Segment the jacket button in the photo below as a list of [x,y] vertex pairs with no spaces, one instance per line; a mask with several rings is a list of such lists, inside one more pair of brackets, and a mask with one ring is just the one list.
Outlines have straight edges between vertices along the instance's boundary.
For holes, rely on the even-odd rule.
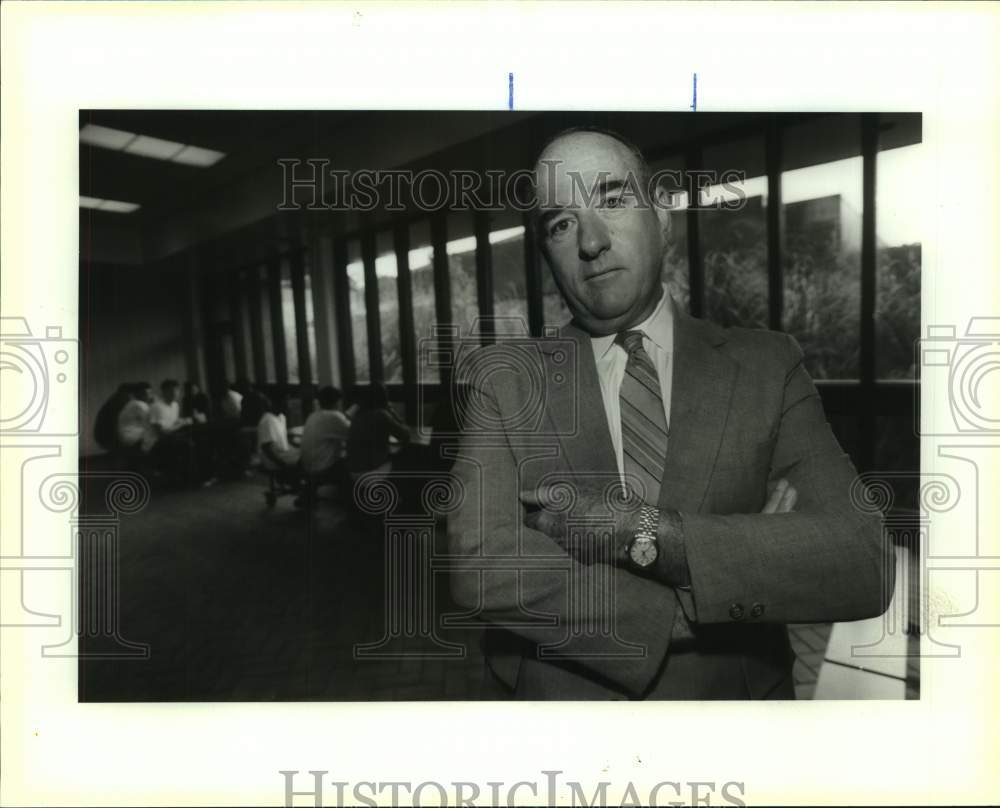
[[754,603],[751,609],[750,614],[752,618],[757,618],[761,617],[764,613],[765,609],[764,605],[760,603]]
[[730,606],[729,613],[730,617],[734,620],[741,620],[744,616],[744,608],[740,603],[735,603]]

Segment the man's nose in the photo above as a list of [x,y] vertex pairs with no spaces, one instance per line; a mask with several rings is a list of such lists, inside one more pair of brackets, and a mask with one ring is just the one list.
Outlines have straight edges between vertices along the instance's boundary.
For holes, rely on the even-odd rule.
[[608,228],[602,218],[594,212],[588,212],[579,217],[579,255],[582,260],[593,261],[611,247]]

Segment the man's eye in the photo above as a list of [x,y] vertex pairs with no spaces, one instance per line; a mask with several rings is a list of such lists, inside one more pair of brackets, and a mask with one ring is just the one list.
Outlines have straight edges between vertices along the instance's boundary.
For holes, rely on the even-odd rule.
[[570,219],[562,219],[552,224],[549,229],[549,236],[554,237],[558,236],[566,232],[570,226]]
[[606,197],[603,202],[603,206],[607,208],[619,208],[624,207],[625,203],[624,197],[622,194],[617,196]]

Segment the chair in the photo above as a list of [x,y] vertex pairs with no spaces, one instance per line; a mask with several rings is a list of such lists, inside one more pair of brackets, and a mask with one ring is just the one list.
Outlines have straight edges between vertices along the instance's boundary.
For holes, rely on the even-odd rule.
[[268,487],[264,494],[265,501],[268,509],[274,508],[279,497],[290,495],[301,495],[303,490],[301,478],[297,469],[277,470],[262,468],[268,479]]

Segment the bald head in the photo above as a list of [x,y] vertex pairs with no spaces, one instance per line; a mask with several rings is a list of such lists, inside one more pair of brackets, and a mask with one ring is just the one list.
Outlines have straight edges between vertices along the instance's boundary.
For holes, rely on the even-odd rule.
[[543,207],[556,203],[553,190],[560,168],[570,165],[580,173],[577,185],[579,190],[591,189],[601,171],[618,175],[623,178],[631,178],[635,189],[644,194],[648,188],[650,173],[648,164],[638,147],[622,136],[612,131],[594,128],[575,128],[566,130],[552,137],[542,148],[534,165],[536,199],[537,207]]
[[661,298],[660,274],[669,226],[669,213],[665,205],[650,205],[646,163],[636,148],[614,134],[600,131],[567,131],[546,144],[535,166],[536,202],[535,219],[539,245],[560,290],[577,323],[595,336],[618,332],[643,321]]

